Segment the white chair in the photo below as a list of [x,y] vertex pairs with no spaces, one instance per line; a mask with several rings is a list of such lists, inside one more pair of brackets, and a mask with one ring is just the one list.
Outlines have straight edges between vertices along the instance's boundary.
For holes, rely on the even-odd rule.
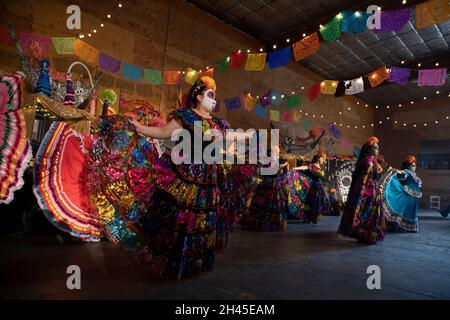
[[430,196],[430,206],[429,208],[431,209],[440,210],[440,196]]

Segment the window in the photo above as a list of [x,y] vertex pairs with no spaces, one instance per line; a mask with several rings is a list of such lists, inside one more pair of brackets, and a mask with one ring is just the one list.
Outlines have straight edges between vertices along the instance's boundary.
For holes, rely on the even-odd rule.
[[433,170],[450,170],[450,140],[432,140],[428,141],[421,141],[418,156],[418,167],[422,169]]

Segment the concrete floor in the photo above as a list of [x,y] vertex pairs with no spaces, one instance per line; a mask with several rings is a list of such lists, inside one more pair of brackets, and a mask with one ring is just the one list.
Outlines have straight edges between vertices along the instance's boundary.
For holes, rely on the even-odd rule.
[[[163,281],[106,241],[98,243],[60,242],[54,235],[33,235],[11,236],[0,240],[0,298],[7,299],[450,299],[450,218],[443,218],[437,213],[421,212],[420,231],[416,234],[388,234],[384,242],[374,246],[361,245],[350,239],[344,238],[336,234],[339,217],[323,217],[318,225],[310,225],[290,223],[286,233],[258,233],[238,229],[231,235],[229,248],[217,258],[215,271],[196,278],[177,282]],[[71,291],[66,288],[66,267],[72,264],[80,265],[82,274],[82,290]],[[381,290],[368,290],[366,286],[367,268],[371,263],[381,267]]]

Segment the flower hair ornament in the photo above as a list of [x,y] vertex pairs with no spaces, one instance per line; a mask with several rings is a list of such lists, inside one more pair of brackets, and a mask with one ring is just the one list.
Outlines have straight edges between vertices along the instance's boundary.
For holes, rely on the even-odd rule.
[[370,146],[375,145],[373,144],[378,144],[379,140],[377,137],[373,136],[369,138],[365,143],[365,145]]
[[409,164],[416,163],[416,159],[415,157],[410,155],[411,156],[408,156],[405,160],[405,162]]

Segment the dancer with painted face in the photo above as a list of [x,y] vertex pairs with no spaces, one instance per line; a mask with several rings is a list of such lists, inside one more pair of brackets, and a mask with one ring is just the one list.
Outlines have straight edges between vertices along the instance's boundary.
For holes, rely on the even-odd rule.
[[413,156],[408,156],[402,165],[401,170],[390,169],[388,173],[384,178],[381,184],[381,188],[383,193],[383,208],[386,220],[388,231],[395,231],[418,232],[418,203],[422,195],[421,189],[422,183],[421,179],[416,175],[416,158]]
[[338,232],[342,234],[356,239],[360,242],[370,244],[374,244],[378,241],[384,239],[385,229],[385,221],[381,207],[382,203],[382,196],[379,186],[379,180],[383,170],[377,159],[379,152],[378,138],[374,137],[370,137],[362,147],[357,162],[355,170],[353,173],[351,185],[348,197],[341,220]]
[[[195,82],[189,93],[186,107],[170,113],[167,124],[161,127],[144,126],[138,120],[129,120],[129,124],[141,135],[134,134],[131,130],[116,130],[119,128],[126,129],[127,123],[109,123],[107,118],[100,126],[100,141],[93,149],[87,175],[91,187],[92,201],[98,213],[103,230],[111,240],[141,260],[148,263],[156,272],[178,278],[185,278],[213,269],[215,256],[226,244],[230,226],[233,220],[231,204],[225,199],[235,191],[229,190],[231,184],[227,183],[237,166],[216,163],[208,164],[202,156],[197,164],[191,151],[192,159],[179,164],[175,159],[187,158],[189,151],[183,149],[179,152],[163,153],[160,157],[145,137],[160,139],[170,138],[176,130],[185,129],[193,145],[195,132],[200,132],[203,137],[216,130],[225,136],[225,130],[230,127],[227,122],[212,115],[216,103],[215,98],[216,84],[212,78],[203,77]],[[199,142],[202,154],[209,142]]]

